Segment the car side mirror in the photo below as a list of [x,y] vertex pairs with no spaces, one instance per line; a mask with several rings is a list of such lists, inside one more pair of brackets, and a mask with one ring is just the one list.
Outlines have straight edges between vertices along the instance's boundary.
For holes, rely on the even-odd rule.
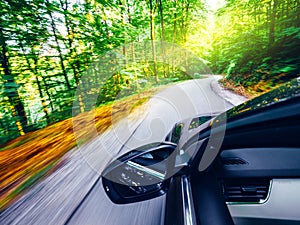
[[157,143],[155,144],[147,145],[132,151],[123,155],[111,163],[102,173],[102,181],[104,189],[108,196],[114,203],[121,204],[131,203],[151,199],[159,196],[165,194],[168,184],[169,178],[168,174],[171,173],[174,167],[176,155],[172,154],[176,148],[176,145],[172,143]]

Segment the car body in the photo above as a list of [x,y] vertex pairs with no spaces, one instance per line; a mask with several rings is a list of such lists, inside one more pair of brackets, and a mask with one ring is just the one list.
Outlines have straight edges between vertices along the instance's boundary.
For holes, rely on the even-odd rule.
[[[206,225],[229,224],[300,224],[300,135],[300,79],[296,79],[268,93],[246,102],[217,116],[207,115],[201,115],[177,123],[167,136],[164,143],[156,143],[139,148],[120,157],[103,172],[103,187],[112,201],[118,204],[145,201],[166,194],[166,204],[163,223],[167,225],[196,224]],[[132,180],[141,178],[151,183],[137,183]],[[124,172],[128,165],[131,172],[129,176]],[[160,158],[163,152],[168,152],[166,157]],[[143,174],[138,178],[134,178],[136,174]],[[159,159],[151,163],[155,158]],[[159,179],[153,179],[152,175]],[[144,188],[141,192],[140,187]]]

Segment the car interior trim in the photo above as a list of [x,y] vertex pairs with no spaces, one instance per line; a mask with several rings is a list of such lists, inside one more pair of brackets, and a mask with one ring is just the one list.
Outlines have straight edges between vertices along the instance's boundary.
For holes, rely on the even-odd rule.
[[273,180],[270,180],[270,184],[268,190],[267,197],[263,200],[261,200],[257,202],[236,202],[232,201],[230,202],[226,202],[227,205],[237,205],[242,204],[240,205],[249,204],[263,204],[267,202],[270,197],[270,195],[272,187]]
[[274,222],[271,224],[295,224],[296,220],[299,224],[300,219],[299,208],[297,207],[288,207],[291,206],[295,206],[299,205],[300,199],[300,179],[273,179],[270,195],[268,199],[269,200],[262,204],[248,204],[228,205],[231,214],[237,225],[240,224],[261,224],[261,220],[269,220]]
[[231,165],[221,165],[220,172],[222,177],[239,177],[241,176],[245,178],[248,177],[259,177],[282,178],[289,178],[293,177],[295,178],[300,177],[300,148],[278,148],[243,148],[235,149],[223,150],[220,157],[222,162],[222,158],[240,158],[247,162],[247,164]]
[[186,176],[182,176],[181,181],[181,186],[182,196],[183,202],[182,200],[183,208],[183,213],[184,221],[184,225],[196,225],[196,220],[195,215],[193,202],[191,190],[190,183],[187,177]]

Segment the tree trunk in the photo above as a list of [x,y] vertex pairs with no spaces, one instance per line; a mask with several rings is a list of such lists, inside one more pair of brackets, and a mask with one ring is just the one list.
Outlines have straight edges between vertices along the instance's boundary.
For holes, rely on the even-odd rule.
[[163,9],[162,0],[159,0],[159,6],[160,16],[161,32],[161,44],[163,60],[163,73],[165,79],[167,77],[166,70],[166,63],[165,46],[165,33],[164,26]]
[[[177,14],[175,10],[174,15],[173,31],[172,44],[172,49],[173,47],[172,51],[174,49],[174,45],[176,40],[177,30]],[[172,73],[176,72],[175,71],[174,61],[174,57],[172,57]],[[177,1],[175,0],[174,5],[174,7],[176,7]]]
[[[67,30],[68,38],[69,52],[71,60],[73,56],[78,57],[77,53],[75,48],[73,48],[73,41],[74,43],[73,36],[73,30],[70,22],[67,16],[68,12],[68,0],[64,0],[66,1],[64,2],[61,0],[60,1],[61,7],[63,8],[64,12],[65,25]],[[80,71],[80,64],[77,58],[75,62],[70,62],[72,70],[73,70],[74,78],[77,85],[78,87],[79,83],[79,76],[78,71]],[[84,112],[85,108],[82,96],[83,95],[79,94],[78,99],[81,113],[83,113]]]
[[138,94],[140,98],[140,88],[137,74],[136,69],[136,63],[135,48],[134,43],[131,43],[132,60],[134,67],[134,74],[136,85],[136,89],[138,93]]
[[47,12],[50,18],[51,29],[54,37],[58,53],[60,54],[58,56],[60,60],[60,63],[63,75],[66,83],[67,89],[69,92],[71,89],[71,85],[70,85],[66,70],[64,63],[64,62],[63,58],[62,53],[58,39],[58,35],[57,35],[55,22],[51,12],[49,8],[50,5],[49,0],[46,0],[47,6]]
[[[187,2],[187,4],[185,8],[185,12],[186,14],[184,24],[184,29],[183,27],[184,33],[184,45],[186,49],[187,46],[187,42],[188,26],[188,21],[189,7],[190,5],[189,4],[191,3]],[[185,66],[187,71],[189,65],[188,64],[188,58],[187,51],[185,51]]]
[[0,58],[1,64],[3,68],[4,72],[6,76],[6,80],[4,84],[4,89],[11,105],[12,112],[13,116],[16,120],[16,125],[19,131],[20,135],[24,135],[24,127],[27,126],[28,122],[27,121],[27,117],[24,106],[17,90],[17,85],[10,71],[9,66],[9,62],[7,56],[5,37],[4,36],[2,27],[0,27],[0,39],[2,50]]
[[[73,31],[71,24],[67,16],[68,12],[68,0],[65,0],[65,5],[64,2],[61,0],[60,1],[61,7],[63,8],[64,12],[65,25],[67,30],[68,38],[68,43],[70,58],[74,57],[73,56],[77,57],[77,53],[75,48],[73,48],[73,44],[74,40]],[[71,62],[71,66],[73,71],[74,77],[75,80],[77,85],[79,84],[79,78],[78,71],[80,71],[79,65],[79,61],[77,59],[75,62]]]
[[45,88],[46,89],[44,89],[47,95],[50,102],[50,105],[51,111],[54,111],[54,108],[52,99],[51,95],[49,91],[48,85],[46,81],[44,76],[41,75],[42,81]]
[[150,0],[150,18],[151,36],[152,51],[153,65],[153,70],[155,78],[156,83],[158,83],[157,63],[156,54],[155,36],[155,18],[154,14],[155,12],[155,8],[153,6],[153,0]]
[[269,40],[269,47],[270,47],[274,44],[275,40],[275,30],[276,16],[277,4],[277,0],[273,0],[272,4],[269,6],[271,7],[270,10],[270,16],[271,18],[270,23]]
[[46,118],[47,124],[50,124],[50,120],[48,111],[46,102],[43,95],[41,84],[38,78],[37,63],[37,59],[33,50],[33,47],[32,49],[32,53],[34,56],[34,63],[35,63],[34,67],[32,67],[28,58],[26,55],[24,47],[22,43],[22,40],[19,40],[21,49],[25,57],[25,58],[28,68],[35,76],[38,87],[38,89],[42,105],[44,113]]
[[[124,32],[126,33],[126,15],[127,11],[125,10],[126,4],[121,1],[120,0],[119,4],[121,8],[121,10],[122,24],[124,28]],[[126,34],[124,38],[123,48],[124,64],[124,65],[125,70],[128,66],[126,65],[128,64],[127,60],[127,56],[126,41]]]
[[47,107],[47,105],[45,99],[43,95],[41,83],[39,80],[38,76],[36,74],[35,78],[36,76],[36,80],[38,87],[38,89],[41,100],[44,113],[46,118],[47,124],[50,124],[51,121],[50,120],[49,113]]

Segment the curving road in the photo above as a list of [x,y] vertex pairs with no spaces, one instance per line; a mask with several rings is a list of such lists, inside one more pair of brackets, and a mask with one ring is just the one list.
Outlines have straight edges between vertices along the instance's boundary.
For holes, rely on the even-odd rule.
[[109,130],[89,143],[68,153],[65,157],[63,165],[47,178],[38,184],[11,206],[0,214],[0,224],[27,224],[80,224],[91,225],[98,224],[113,225],[130,225],[137,224],[150,225],[161,224],[164,212],[165,197],[163,196],[145,202],[123,205],[113,204],[106,195],[103,189],[100,174],[107,164],[119,155],[137,147],[153,142],[159,142],[164,140],[166,135],[175,123],[186,118],[198,115],[222,112],[246,100],[241,97],[220,88],[216,81],[220,77],[213,76],[209,78],[183,82],[170,87],[152,97],[148,103],[139,111],[117,123]]

